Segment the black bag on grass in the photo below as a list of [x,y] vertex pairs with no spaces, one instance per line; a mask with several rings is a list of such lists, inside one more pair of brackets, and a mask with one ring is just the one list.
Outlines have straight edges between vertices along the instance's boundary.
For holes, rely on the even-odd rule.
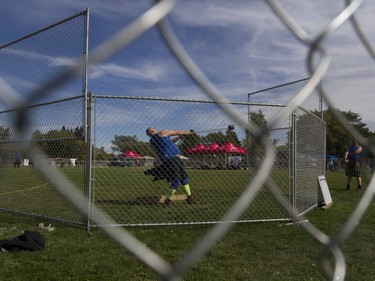
[[39,251],[45,248],[45,240],[43,236],[39,232],[29,231],[23,231],[22,234],[12,239],[6,240],[0,240],[0,247],[2,251]]

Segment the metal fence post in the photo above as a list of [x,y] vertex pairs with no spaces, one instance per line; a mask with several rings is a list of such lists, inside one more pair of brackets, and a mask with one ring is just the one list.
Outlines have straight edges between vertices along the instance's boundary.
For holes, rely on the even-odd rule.
[[297,212],[296,207],[297,206],[296,201],[297,196],[296,191],[296,175],[297,151],[297,139],[296,132],[297,134],[296,125],[296,113],[294,110],[291,115],[291,127],[290,148],[290,175],[291,197],[291,204],[293,212]]
[[85,193],[87,200],[88,216],[85,217],[86,230],[89,231],[91,223],[90,219],[91,209],[91,194],[92,172],[92,158],[93,160],[92,153],[92,113],[92,92],[89,92],[85,101],[85,113],[86,117],[85,130],[85,153],[86,157],[85,170]]

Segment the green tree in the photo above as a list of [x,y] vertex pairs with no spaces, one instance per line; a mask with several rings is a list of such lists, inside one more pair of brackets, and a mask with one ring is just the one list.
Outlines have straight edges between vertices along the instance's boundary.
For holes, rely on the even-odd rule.
[[[244,146],[248,149],[250,158],[250,164],[253,168],[256,164],[256,159],[258,158],[262,158],[264,155],[264,150],[257,140],[246,130],[245,133],[245,139],[243,142]],[[258,112],[250,112],[250,122],[262,129],[267,128],[268,123],[264,114],[260,109]]]
[[111,147],[113,151],[124,152],[131,149],[132,150],[134,150],[134,147],[137,142],[138,144],[138,140],[137,136],[133,135],[134,136],[119,135],[115,135],[113,140],[110,142],[112,143]]
[[78,138],[83,138],[84,136],[84,130],[83,126],[77,126],[72,133]]
[[226,134],[227,136],[227,141],[229,141],[238,146],[241,146],[241,142],[238,137],[238,136],[234,130],[227,130]]
[[9,141],[11,137],[10,130],[10,128],[8,127],[0,126],[0,150],[1,154],[0,159],[1,161],[1,158],[8,154],[7,158],[8,157],[12,157],[10,155],[10,149],[8,149],[9,144],[3,142]]
[[365,137],[370,137],[374,135],[374,133],[370,131],[366,124],[362,122],[362,118],[360,114],[356,113],[353,112],[349,110],[350,111],[343,111],[343,113],[351,124]]
[[106,152],[104,147],[98,147],[94,149],[95,153],[95,159],[98,160],[110,160],[111,158],[111,156]]
[[84,159],[85,153],[85,146],[83,140],[77,140],[75,134],[64,126],[59,130],[51,130],[46,133],[42,133],[40,130],[36,130],[32,135],[32,139],[37,141],[40,149],[44,151],[48,157],[53,158],[75,158]]
[[193,134],[191,135],[182,135],[180,136],[180,140],[177,144],[182,153],[185,153],[185,151],[195,146],[201,142],[202,142],[202,138],[197,134]]
[[223,145],[228,139],[227,135],[226,135],[221,131],[218,132],[210,133],[207,135],[202,137],[202,142],[206,145],[211,144],[209,143],[215,142],[220,145]]
[[141,141],[138,140],[137,136],[133,135],[134,136],[120,135],[115,135],[113,140],[111,142],[111,147],[113,152],[121,152],[123,153],[129,150],[131,150],[144,156],[146,155],[155,157],[155,154],[149,142],[145,142]]
[[0,141],[5,141],[10,140],[10,128],[8,127],[0,126]]
[[[327,154],[338,155],[342,157],[348,146],[351,142],[352,137],[346,130],[342,124],[338,122],[334,114],[335,112],[340,110],[333,108],[329,108],[323,111],[323,118],[326,123],[326,148]],[[370,137],[374,136],[374,132],[372,132],[368,129],[367,124],[363,123],[361,115],[353,112],[349,110],[350,111],[340,111],[347,119],[362,135],[366,137]],[[313,112],[317,115],[320,116],[317,112]]]

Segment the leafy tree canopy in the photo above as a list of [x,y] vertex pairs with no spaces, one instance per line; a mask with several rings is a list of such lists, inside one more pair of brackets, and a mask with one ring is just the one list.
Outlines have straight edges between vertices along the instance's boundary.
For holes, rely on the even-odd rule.
[[[323,111],[323,117],[326,124],[326,148],[327,154],[336,155],[342,157],[351,141],[352,137],[346,130],[342,124],[335,118],[334,112],[340,110],[333,108],[329,108]],[[374,136],[374,132],[371,132],[365,123],[362,122],[362,118],[360,114],[354,112],[350,111],[340,111],[347,119],[363,136],[368,137]],[[319,116],[321,115],[316,112],[314,113]]]
[[10,139],[10,129],[11,128],[7,127],[0,126],[0,141],[5,141]]

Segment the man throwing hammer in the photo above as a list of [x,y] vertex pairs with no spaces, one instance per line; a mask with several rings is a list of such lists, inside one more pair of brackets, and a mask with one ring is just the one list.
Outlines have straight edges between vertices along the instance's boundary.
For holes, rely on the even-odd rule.
[[[163,130],[159,131],[152,127],[146,128],[146,133],[150,138],[150,142],[158,157],[161,163],[161,165],[156,169],[156,173],[162,174],[162,177],[166,179],[170,184],[170,189],[164,202],[165,205],[170,206],[172,202],[171,200],[179,185],[181,184],[187,196],[187,203],[192,205],[196,203],[191,194],[188,177],[182,161],[180,158],[180,151],[175,143],[179,138],[180,135],[188,135],[194,133],[190,131],[178,130]],[[173,140],[169,137],[176,136]]]

